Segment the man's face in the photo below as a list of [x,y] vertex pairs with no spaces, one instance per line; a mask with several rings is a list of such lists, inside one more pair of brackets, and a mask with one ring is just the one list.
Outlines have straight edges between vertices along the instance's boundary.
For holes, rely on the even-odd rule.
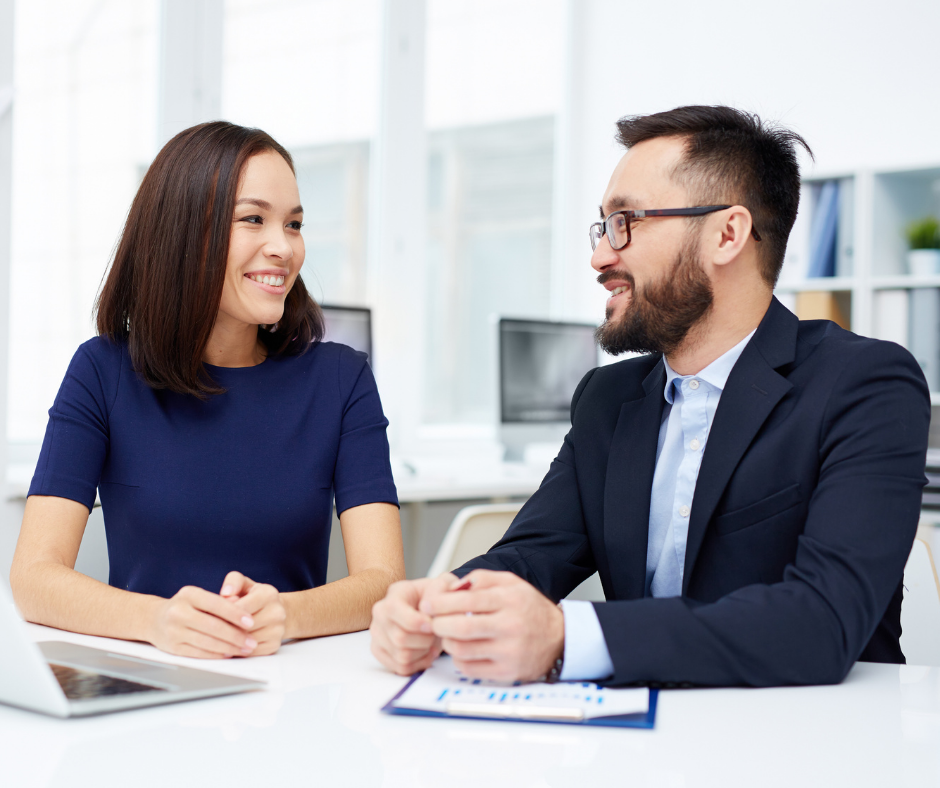
[[[713,300],[711,284],[699,258],[699,231],[688,219],[681,217],[651,217],[631,221],[632,242],[620,251],[613,250],[605,234],[592,255],[592,267],[599,272],[598,281],[612,294],[607,302],[606,319],[597,332],[598,343],[613,355],[629,351],[672,353],[682,342],[688,332],[709,310]],[[655,209],[690,207],[690,202],[685,189],[669,176],[683,154],[683,142],[675,138],[659,138],[640,143],[625,154],[613,173],[601,206],[603,218],[620,209]]]

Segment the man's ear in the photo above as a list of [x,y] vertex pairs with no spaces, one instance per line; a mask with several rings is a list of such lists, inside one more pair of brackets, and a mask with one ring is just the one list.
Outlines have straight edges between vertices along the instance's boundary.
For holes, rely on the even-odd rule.
[[714,223],[710,228],[709,236],[712,242],[711,258],[714,265],[725,265],[734,261],[740,256],[751,236],[753,221],[750,213],[747,208],[737,205],[718,212],[714,215]]

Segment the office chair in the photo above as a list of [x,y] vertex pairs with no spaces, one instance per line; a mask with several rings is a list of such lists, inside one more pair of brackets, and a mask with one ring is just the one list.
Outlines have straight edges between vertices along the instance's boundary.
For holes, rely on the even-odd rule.
[[940,584],[928,544],[923,539],[915,539],[912,550],[906,565],[903,578],[904,594],[901,612],[901,622],[902,632],[900,640],[901,648],[908,664],[940,666]]
[[[470,506],[460,510],[451,524],[428,571],[428,577],[434,577],[458,567],[467,561],[484,553],[501,538],[522,506],[523,502]],[[594,573],[568,595],[568,599],[595,601],[603,601],[605,597],[598,575]]]

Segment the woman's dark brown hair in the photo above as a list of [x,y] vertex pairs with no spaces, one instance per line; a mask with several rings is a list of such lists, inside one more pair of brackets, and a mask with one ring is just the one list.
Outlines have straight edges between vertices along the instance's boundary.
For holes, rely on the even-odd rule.
[[[240,175],[249,157],[270,150],[279,153],[293,169],[292,156],[266,132],[225,122],[209,122],[182,131],[165,145],[149,168],[134,199],[112,265],[96,304],[98,333],[115,341],[126,341],[135,370],[149,386],[204,398],[223,391],[209,376],[201,362],[219,309],[227,263],[231,228]],[[269,356],[301,354],[324,335],[323,314],[298,277],[286,298],[284,313],[275,330],[259,329],[259,336]]]

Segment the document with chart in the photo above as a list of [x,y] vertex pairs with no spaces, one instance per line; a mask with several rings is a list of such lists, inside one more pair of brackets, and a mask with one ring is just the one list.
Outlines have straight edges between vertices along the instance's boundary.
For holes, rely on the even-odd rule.
[[455,668],[450,656],[442,656],[431,668],[412,678],[399,694],[384,707],[383,711],[394,714],[449,717],[641,727],[653,727],[657,691],[646,688],[615,689],[602,687],[592,682],[533,683],[508,685],[485,680],[468,678]]

